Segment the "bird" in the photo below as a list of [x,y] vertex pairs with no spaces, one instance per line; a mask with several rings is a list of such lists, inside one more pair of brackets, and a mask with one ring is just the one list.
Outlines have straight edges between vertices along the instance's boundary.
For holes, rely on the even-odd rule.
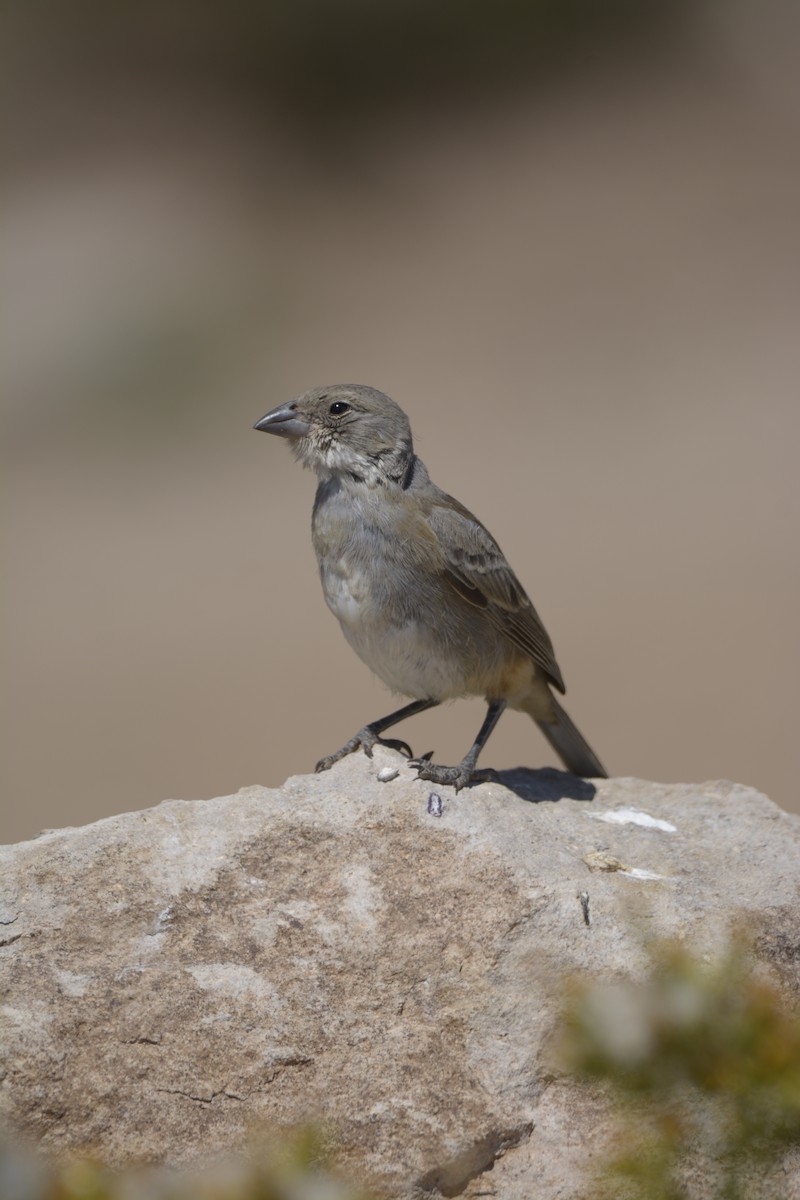
[[[299,463],[315,472],[318,480],[312,515],[312,536],[325,600],[353,650],[392,691],[411,699],[405,706],[364,726],[337,751],[319,760],[315,770],[324,772],[347,755],[362,749],[370,758],[377,743],[401,749],[410,757],[420,779],[456,789],[494,775],[477,769],[478,757],[506,707],[530,714],[570,773],[586,778],[606,778],[604,767],[553,693],[566,691],[550,638],[532,603],[491,533],[467,508],[433,483],[422,460],[415,454],[409,420],[402,408],[383,392],[361,383],[314,387],[263,416],[253,428],[286,439]],[[381,736],[400,721],[445,702],[472,695],[485,697],[487,714],[470,749],[456,766],[436,765],[429,754],[415,760],[407,743]]]

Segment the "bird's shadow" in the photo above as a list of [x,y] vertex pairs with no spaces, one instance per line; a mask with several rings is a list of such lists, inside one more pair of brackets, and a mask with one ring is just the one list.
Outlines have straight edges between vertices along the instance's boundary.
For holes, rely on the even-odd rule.
[[531,803],[554,802],[566,798],[584,801],[591,801],[596,794],[596,786],[590,781],[553,768],[533,769],[519,767],[505,770],[493,770],[492,775],[496,781],[516,794],[522,799]]

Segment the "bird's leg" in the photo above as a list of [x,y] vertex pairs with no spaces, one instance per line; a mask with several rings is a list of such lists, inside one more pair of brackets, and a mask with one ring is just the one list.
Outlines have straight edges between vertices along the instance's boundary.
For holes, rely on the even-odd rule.
[[388,715],[365,726],[339,750],[333,754],[323,758],[316,764],[315,771],[320,772],[328,769],[339,760],[361,748],[371,758],[374,745],[378,743],[403,751],[408,751],[408,757],[412,758],[412,752],[405,742],[395,739],[381,739],[381,733],[392,726],[407,718],[439,704],[439,701],[427,699],[415,701]]
[[506,707],[506,699],[490,700],[487,713],[474,743],[460,764],[455,767],[448,767],[418,760],[414,763],[418,768],[418,778],[442,785],[451,785],[458,791],[472,780],[487,773],[475,773],[475,765],[481,751]]

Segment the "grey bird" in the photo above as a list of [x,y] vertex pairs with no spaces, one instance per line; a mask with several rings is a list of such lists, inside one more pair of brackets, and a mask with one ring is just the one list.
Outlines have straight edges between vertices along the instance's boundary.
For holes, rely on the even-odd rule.
[[[406,718],[453,698],[483,695],[489,708],[474,744],[457,767],[442,766],[423,759],[413,760],[420,778],[458,789],[487,773],[476,771],[477,758],[506,706],[530,714],[570,772],[583,777],[606,777],[604,767],[550,690],[566,691],[550,638],[530,600],[492,536],[471,512],[432,482],[422,461],[414,453],[409,419],[390,397],[367,385],[339,384],[314,388],[266,414],[253,428],[288,439],[297,459],[319,477],[312,518],[312,533],[325,599],[355,652],[393,691],[412,698],[412,703],[362,728],[341,749],[316,763],[319,772],[360,748],[369,755],[385,731]],[[403,742],[387,742],[408,750]]]

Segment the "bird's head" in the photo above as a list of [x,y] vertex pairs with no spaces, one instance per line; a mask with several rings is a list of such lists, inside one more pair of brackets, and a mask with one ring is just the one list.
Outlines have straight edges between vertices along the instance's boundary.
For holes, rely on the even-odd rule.
[[295,455],[302,464],[312,469],[322,478],[349,476],[373,485],[392,481],[401,483],[413,459],[413,447],[409,421],[402,409],[381,391],[365,385],[338,384],[309,390],[296,399],[269,412],[253,427],[289,439]]

